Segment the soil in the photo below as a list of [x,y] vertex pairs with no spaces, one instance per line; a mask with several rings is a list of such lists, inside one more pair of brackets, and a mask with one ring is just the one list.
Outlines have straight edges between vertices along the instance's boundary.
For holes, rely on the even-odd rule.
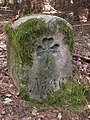
[[[8,72],[7,63],[7,57],[6,38],[4,33],[3,32],[3,28],[4,22],[10,20],[13,16],[14,15],[9,13],[7,14],[2,14],[4,13],[0,14],[0,120],[90,120],[90,103],[87,103],[87,107],[86,105],[85,108],[79,110],[79,112],[76,112],[74,113],[67,110],[58,110],[53,108],[49,108],[41,111],[35,107],[34,106],[31,110],[29,106],[25,101],[20,98],[18,89],[15,86],[12,79],[9,74]],[[83,81],[88,84],[90,83],[90,22],[86,22],[88,23],[83,23],[75,24],[75,23],[73,24],[75,39],[74,37],[74,42],[73,59],[73,69],[75,78],[80,82],[81,81]]]

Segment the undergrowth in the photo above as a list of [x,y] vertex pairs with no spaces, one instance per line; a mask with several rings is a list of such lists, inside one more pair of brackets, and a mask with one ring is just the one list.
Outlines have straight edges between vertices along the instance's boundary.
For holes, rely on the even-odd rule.
[[61,108],[66,109],[72,111],[76,111],[80,109],[81,108],[83,108],[87,103],[89,99],[90,102],[90,88],[89,90],[90,86],[88,85],[83,84],[85,83],[79,83],[73,79],[71,77],[65,85],[62,85],[62,86],[59,91],[55,92],[52,92],[47,98],[42,100],[42,102],[38,102],[33,100],[28,101],[28,102],[30,106],[35,106],[40,108],[38,109],[42,108],[40,109],[44,108],[49,107],[57,108]]

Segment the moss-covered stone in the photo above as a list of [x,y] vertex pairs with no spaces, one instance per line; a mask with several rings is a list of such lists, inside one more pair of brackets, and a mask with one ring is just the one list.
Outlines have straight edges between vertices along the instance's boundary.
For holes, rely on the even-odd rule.
[[[64,36],[63,42],[69,46],[71,52],[72,52],[73,46],[73,33],[72,29],[66,22],[61,19],[58,19],[54,21],[53,19],[48,22],[47,22],[43,19],[33,18],[31,18],[27,20],[14,28],[13,28],[11,24],[9,24],[5,25],[4,30],[6,33],[8,37],[8,42],[7,46],[8,50],[8,65],[9,71],[14,80],[15,84],[17,85],[20,90],[22,98],[29,98],[29,86],[30,78],[29,69],[31,69],[33,65],[33,54],[36,50],[37,49],[36,45],[39,39],[40,38],[44,36],[48,38],[54,34],[58,33],[62,33]],[[58,47],[57,43],[55,47]],[[49,55],[49,56],[53,57],[50,55]],[[53,69],[55,66],[54,64],[54,66]],[[24,71],[23,69],[24,67]],[[51,66],[52,68],[52,65]]]

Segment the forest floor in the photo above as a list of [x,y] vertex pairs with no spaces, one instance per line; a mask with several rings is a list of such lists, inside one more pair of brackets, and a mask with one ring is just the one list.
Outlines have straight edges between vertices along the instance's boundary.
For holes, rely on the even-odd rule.
[[[90,120],[90,103],[88,102],[86,106],[82,109],[79,110],[79,112],[71,112],[68,110],[61,110],[52,108],[48,108],[44,110],[40,110],[35,106],[31,109],[27,102],[26,102],[20,98],[18,89],[15,86],[12,79],[9,75],[7,65],[7,57],[6,38],[4,33],[3,32],[3,26],[4,22],[10,20],[12,16],[11,14],[7,15],[9,14],[3,15],[5,14],[0,14],[0,120]],[[86,84],[90,84],[90,22],[86,22],[88,23],[79,24],[81,23],[75,24],[73,24],[75,39],[74,37],[74,42],[73,59],[73,70],[75,78],[80,82],[82,81],[86,83]],[[90,96],[89,97],[90,99]]]

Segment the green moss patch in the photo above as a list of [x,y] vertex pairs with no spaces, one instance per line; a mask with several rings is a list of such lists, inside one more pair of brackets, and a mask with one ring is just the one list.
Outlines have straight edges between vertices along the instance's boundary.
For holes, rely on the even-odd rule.
[[86,102],[86,98],[84,92],[85,94],[85,89],[86,89],[84,85],[82,84],[80,84],[76,81],[72,79],[69,79],[67,83],[61,87],[61,89],[57,92],[55,92],[51,93],[49,97],[48,98],[48,104],[52,106],[57,106],[58,108],[58,106],[69,109],[79,109],[77,108],[81,107],[85,106]]
[[45,99],[40,103],[41,102],[37,102],[36,105],[34,100],[30,101],[28,101],[30,105],[34,104],[32,105],[39,107],[40,110],[40,106],[42,108],[47,107],[51,107],[64,109],[74,111],[80,110],[78,109],[85,107],[85,104],[86,106],[88,100],[87,98],[86,91],[90,92],[89,91],[89,85],[86,85],[82,83],[79,84],[77,81],[73,80],[73,78],[69,78],[69,80],[64,86],[63,84],[59,91],[55,92],[53,92]]
[[73,48],[74,41],[74,37],[73,30],[67,25],[68,24],[62,21],[57,21],[57,23],[59,26],[59,31],[63,33],[65,37],[64,38],[64,43],[68,44],[71,52],[72,52]]
[[36,39],[41,36],[43,35],[47,35],[48,34],[49,36],[50,31],[49,27],[47,27],[45,26],[45,22],[43,20],[31,19],[23,23],[15,29],[11,31],[8,25],[6,25],[4,31],[5,29],[5,31],[9,37],[9,39],[11,39],[13,49],[14,49],[16,56],[16,57],[20,57],[20,58],[22,62],[22,64],[28,64],[26,65],[32,66],[32,53],[34,52],[35,48]]

